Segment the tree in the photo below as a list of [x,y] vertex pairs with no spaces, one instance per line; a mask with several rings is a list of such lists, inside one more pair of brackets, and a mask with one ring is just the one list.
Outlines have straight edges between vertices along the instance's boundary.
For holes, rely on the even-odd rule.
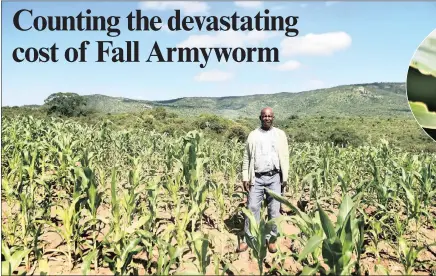
[[86,105],[86,99],[79,95],[75,93],[65,93],[59,92],[50,95],[44,102],[47,110],[47,114],[52,115],[57,115],[71,117],[76,116],[87,115],[84,108]]
[[228,131],[227,139],[231,140],[235,138],[239,141],[237,142],[244,142],[248,135],[249,131],[247,128],[241,125],[232,125]]
[[342,145],[346,146],[351,145],[357,146],[361,144],[363,142],[363,138],[361,137],[357,134],[352,129],[344,128],[335,128],[335,129],[331,134],[329,138],[329,140],[335,144],[336,145]]
[[196,121],[197,126],[202,130],[209,129],[218,134],[221,134],[225,132],[229,125],[228,121],[216,115],[212,114],[203,114],[199,116],[199,117]]

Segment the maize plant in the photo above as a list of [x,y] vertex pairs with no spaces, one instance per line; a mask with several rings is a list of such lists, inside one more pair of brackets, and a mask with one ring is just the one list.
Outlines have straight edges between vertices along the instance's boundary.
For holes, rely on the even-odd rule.
[[16,247],[10,248],[4,243],[2,241],[2,255],[4,256],[4,260],[2,260],[2,275],[13,275],[14,273],[18,268],[21,263],[24,259],[31,251],[31,249],[25,248],[20,248]]
[[[257,261],[258,266],[260,274],[258,275],[263,275],[263,262],[266,256],[267,250],[266,235],[270,233],[274,224],[279,224],[284,221],[290,218],[282,216],[266,221],[264,217],[265,216],[261,216],[259,222],[257,222],[252,212],[245,208],[241,209],[248,218],[249,222],[249,230],[252,237],[251,237],[246,234],[245,235],[246,240],[249,246],[253,250],[253,254]],[[263,212],[265,209],[263,206],[262,208]]]
[[[363,225],[363,220],[356,218],[356,206],[351,198],[347,195],[343,197],[339,210],[335,227],[319,203],[317,204],[319,217],[323,232],[318,232],[309,238],[299,256],[299,261],[303,260],[310,254],[321,248],[322,256],[328,269],[323,266],[314,258],[315,263],[311,266],[304,267],[303,274],[315,274],[317,271],[323,274],[340,275],[350,275],[353,271],[355,267],[359,274],[359,262],[362,250],[364,240]],[[289,201],[271,191],[268,191],[269,194],[283,203],[296,210]],[[351,260],[353,253],[356,253],[356,261]]]
[[[269,274],[372,274],[382,272],[392,274],[431,273],[435,263],[432,233],[436,224],[436,177],[435,172],[436,154],[428,152],[415,153],[394,147],[383,139],[357,147],[342,147],[327,143],[289,143],[288,191],[280,196],[266,190],[287,209],[279,219],[267,220],[264,215],[257,223],[243,200],[241,164],[243,157],[244,142],[215,139],[198,130],[170,135],[132,125],[124,130],[109,120],[90,125],[69,119],[37,118],[29,116],[3,117],[2,162],[2,266],[4,274],[26,273],[31,274],[57,273],[56,268],[60,263],[64,274],[178,274],[181,267],[188,262],[195,264],[197,274],[248,274],[252,273]],[[250,255],[236,254],[234,248],[244,222],[241,218],[246,214],[254,239],[249,241]],[[269,256],[264,237],[273,224],[277,224],[279,231],[278,252]],[[137,118],[140,125],[145,126],[142,114]],[[395,265],[383,267],[386,260]]]
[[429,246],[435,246],[436,242],[430,244],[417,247],[410,246],[410,242],[409,244],[404,237],[399,237],[398,241],[399,245],[398,246],[400,259],[405,271],[404,275],[411,275],[416,272],[414,271],[418,255],[421,251],[425,250]]

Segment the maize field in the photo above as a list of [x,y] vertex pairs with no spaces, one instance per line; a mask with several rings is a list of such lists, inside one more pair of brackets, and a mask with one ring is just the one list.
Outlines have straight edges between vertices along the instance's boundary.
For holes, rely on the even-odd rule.
[[[109,120],[94,126],[82,125],[72,120],[50,119],[35,119],[30,116],[2,118],[2,275],[80,274],[121,275],[152,274],[251,275],[315,274],[319,275],[360,274],[409,274],[436,275],[436,155],[428,153],[413,154],[393,147],[383,140],[376,144],[358,147],[337,147],[330,144],[289,143],[290,168],[288,186],[282,196],[273,194],[282,204],[282,216],[268,223],[266,207],[260,222],[256,223],[246,204],[246,195],[242,189],[241,169],[244,144],[235,140],[224,142],[210,139],[195,130],[177,138],[140,129],[116,130]],[[255,238],[248,251],[239,254],[234,252],[243,233],[244,215],[251,220],[250,228]],[[263,240],[272,223],[277,223],[279,229],[278,252],[270,255]]]

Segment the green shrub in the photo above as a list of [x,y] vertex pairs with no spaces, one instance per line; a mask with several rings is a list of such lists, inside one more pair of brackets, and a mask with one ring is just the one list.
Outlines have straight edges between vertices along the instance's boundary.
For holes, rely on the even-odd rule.
[[238,124],[230,127],[229,131],[228,129],[227,137],[230,141],[231,140],[235,138],[240,142],[244,142],[248,136],[249,130],[248,128]]
[[334,143],[336,145],[342,145],[344,146],[351,145],[357,146],[363,143],[363,139],[352,130],[351,129],[339,128],[335,128],[335,129],[331,134],[329,137],[329,141]]

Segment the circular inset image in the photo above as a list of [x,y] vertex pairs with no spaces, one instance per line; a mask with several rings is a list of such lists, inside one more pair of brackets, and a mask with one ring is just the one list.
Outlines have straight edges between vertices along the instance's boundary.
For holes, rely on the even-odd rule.
[[410,63],[407,78],[407,95],[411,111],[419,124],[423,128],[426,133],[436,141],[436,29],[425,38],[416,51]]

